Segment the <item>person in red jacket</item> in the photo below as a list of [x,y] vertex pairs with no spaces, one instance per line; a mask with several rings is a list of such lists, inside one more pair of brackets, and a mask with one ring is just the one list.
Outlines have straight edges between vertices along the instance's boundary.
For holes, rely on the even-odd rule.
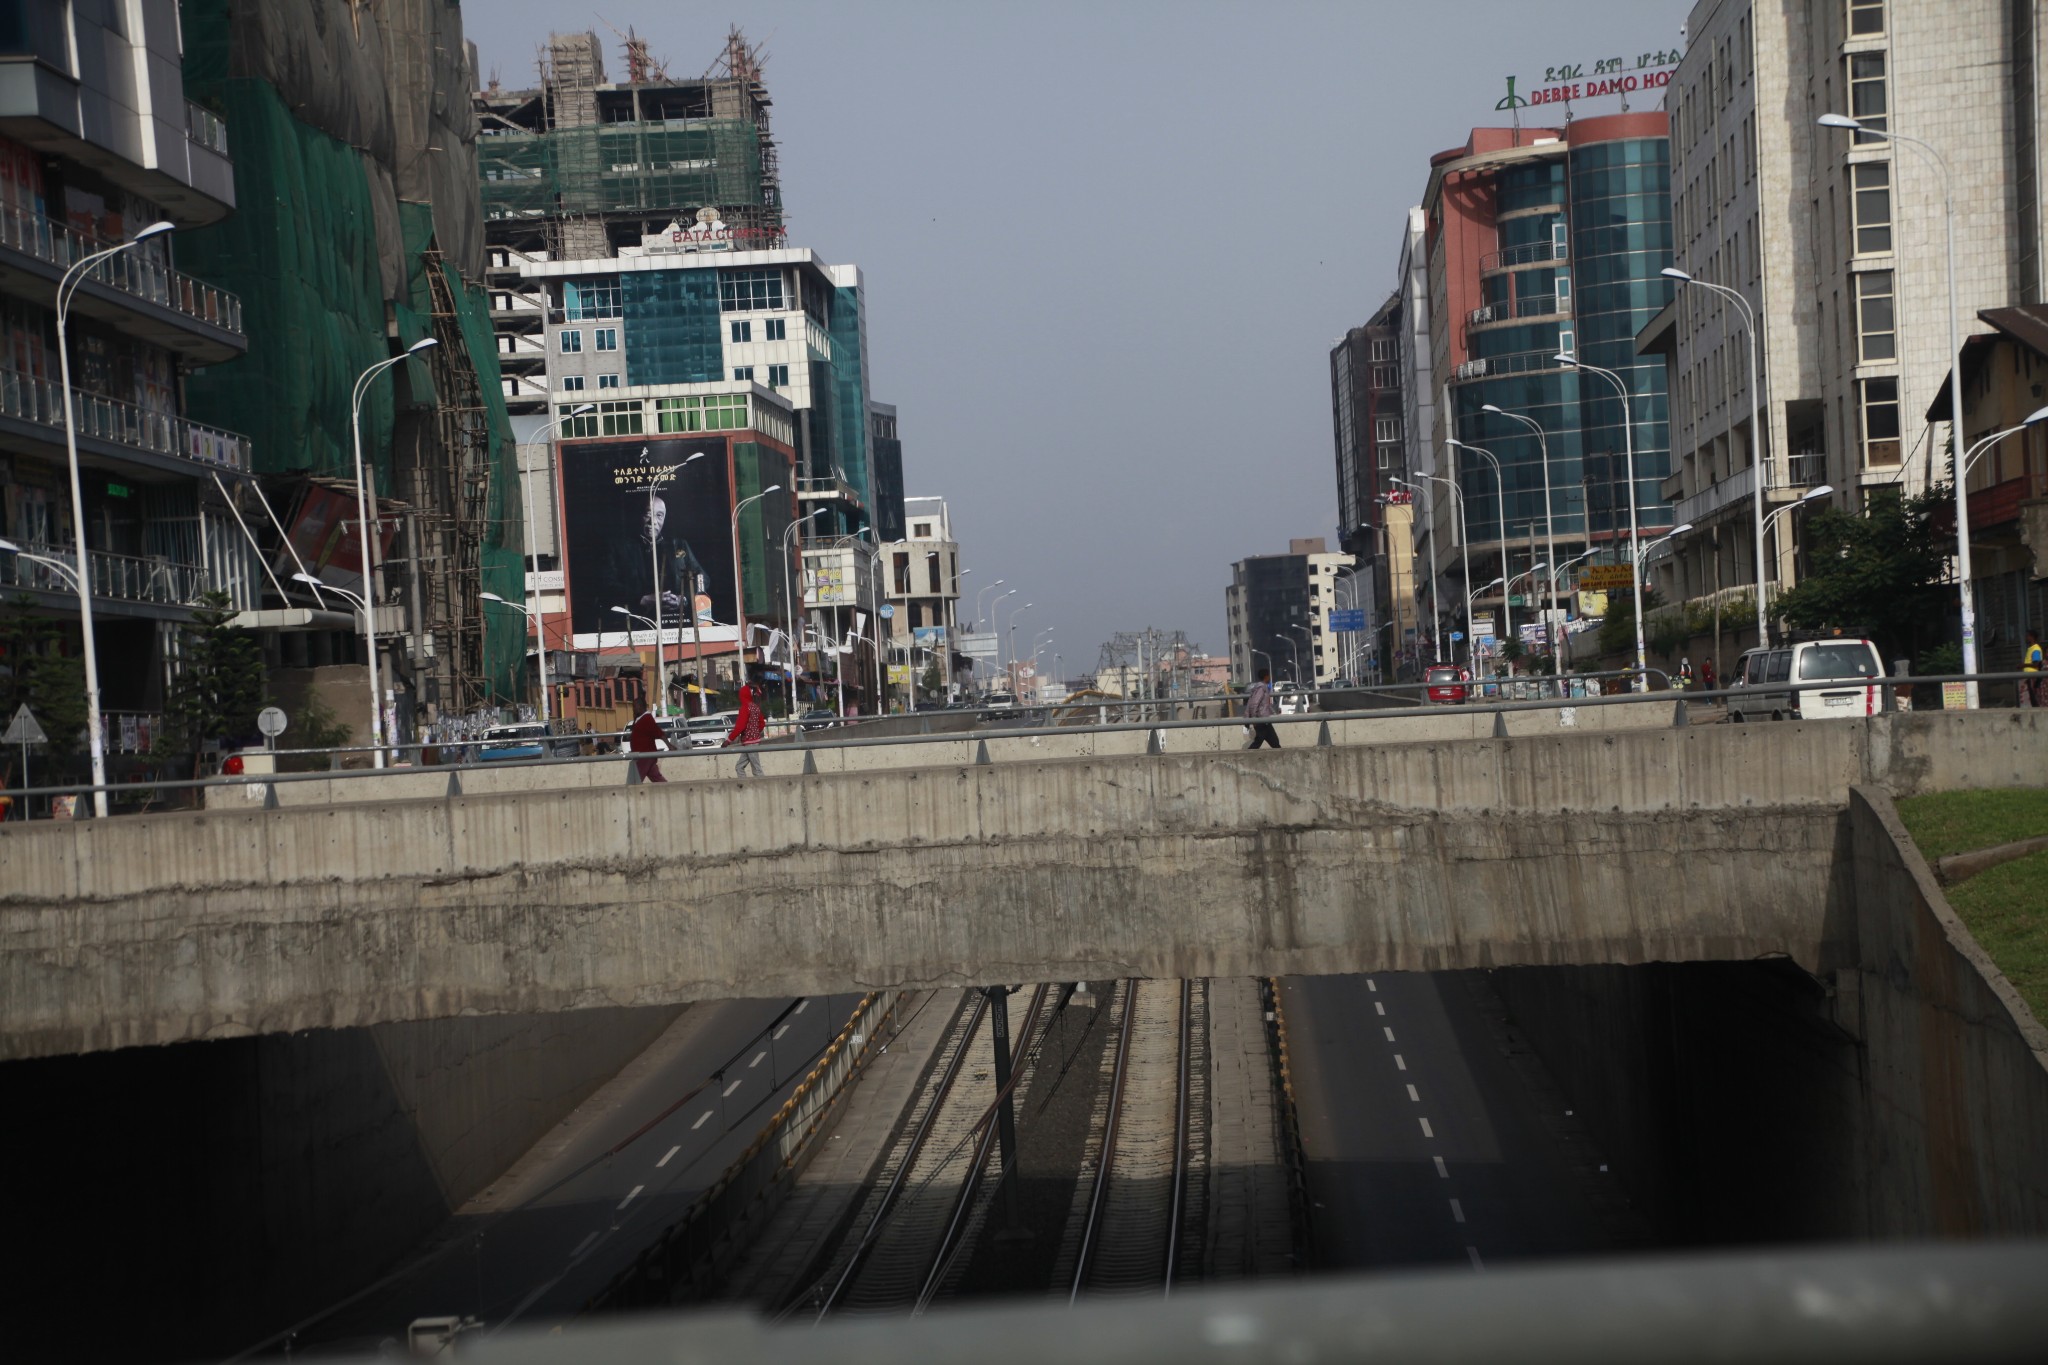
[[743,683],[739,690],[739,707],[735,722],[725,741],[726,748],[736,745],[743,747],[735,768],[736,775],[743,775],[750,766],[755,777],[766,776],[752,747],[761,743],[765,728],[765,716],[759,705],[755,688]]
[[[633,724],[629,733],[629,746],[632,752],[652,754],[666,747],[660,723],[650,709],[643,711]],[[639,778],[647,782],[665,783],[666,779],[660,769],[658,759],[650,756],[634,760]]]

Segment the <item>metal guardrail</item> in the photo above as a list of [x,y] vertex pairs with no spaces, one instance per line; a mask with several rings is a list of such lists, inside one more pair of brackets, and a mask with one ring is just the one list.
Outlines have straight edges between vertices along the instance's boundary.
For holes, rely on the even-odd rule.
[[[249,438],[172,415],[150,411],[135,404],[98,395],[73,387],[79,434],[114,444],[245,472],[251,467]],[[11,368],[0,369],[0,414],[20,418],[61,431],[66,423],[62,386],[56,381],[29,376]]]
[[[1438,708],[1496,716],[1496,738],[1505,715],[1604,706],[1655,705],[1673,707],[1672,726],[1689,726],[1691,706],[1736,695],[1764,693],[1775,695],[1876,686],[1884,691],[1883,711],[1895,711],[1897,688],[1956,682],[1998,683],[2040,679],[2043,675],[2011,672],[1775,683],[1758,687],[1714,690],[1664,689],[1614,694],[1433,704],[1420,708],[1425,715]],[[460,773],[477,769],[463,765],[437,765],[425,767],[367,768],[103,784],[76,783],[9,790],[3,794],[15,797],[48,797],[105,791],[114,797],[186,790],[280,786],[298,782],[372,779],[397,774],[447,773],[453,780],[449,796],[460,795]],[[798,733],[766,746],[771,752],[797,750],[828,751],[982,741],[1046,734],[1049,726],[1024,724],[998,728],[975,728],[953,732],[820,741]],[[1163,753],[1166,734],[1246,724],[1241,715],[1193,719],[1153,719],[1050,730],[1071,736],[1145,732],[1155,739]],[[498,760],[485,765],[491,770],[600,764],[622,765],[644,758],[682,757],[690,751],[676,750],[653,754],[623,750],[611,753],[552,758]],[[1277,726],[1318,725],[1317,747],[1330,745],[1326,725],[1336,721],[1385,720],[1416,712],[1391,713],[1383,708],[1332,712],[1309,711],[1264,718]],[[1429,684],[1403,683],[1350,691],[1413,692]],[[288,751],[302,754],[367,752],[358,749]],[[976,757],[976,765],[995,762],[992,757]],[[1046,755],[1034,752],[1029,761],[1043,761]],[[1476,688],[1480,683],[1438,684]],[[578,740],[617,736],[576,736]],[[1029,714],[1006,710],[1002,715]]]
[[1480,273],[1488,273],[1513,266],[1569,259],[1569,248],[1552,242],[1537,242],[1484,254],[1480,257],[1479,266]]
[[[156,557],[137,557],[96,550],[88,552],[94,598],[178,606],[193,603],[204,589],[205,575],[199,567]],[[58,570],[19,555],[0,555],[0,587],[32,588],[69,594],[75,590],[70,579]],[[76,552],[71,548],[30,544],[24,548],[31,554],[61,562],[76,572]]]
[[[238,296],[170,268],[142,253],[124,252],[93,267],[86,276],[91,281],[144,299],[239,335],[243,335],[242,307]],[[118,243],[83,233],[62,223],[8,206],[0,206],[0,244],[66,269],[85,257]]]
[[1246,1365],[1250,1361],[1358,1365],[1388,1361],[1619,1364],[1654,1360],[1663,1365],[1940,1361],[1965,1365],[2036,1361],[2048,1331],[2048,1242],[2012,1242],[1834,1247],[1759,1254],[1648,1256],[1495,1269],[1333,1276],[1177,1293],[1170,1299],[1121,1298],[1069,1306],[1038,1301],[800,1327],[772,1325],[746,1312],[676,1314],[508,1334],[474,1352],[482,1359],[623,1365],[702,1359],[787,1365],[900,1365],[906,1361],[973,1359],[985,1365],[1039,1365],[1048,1360],[1082,1359],[1094,1365]]

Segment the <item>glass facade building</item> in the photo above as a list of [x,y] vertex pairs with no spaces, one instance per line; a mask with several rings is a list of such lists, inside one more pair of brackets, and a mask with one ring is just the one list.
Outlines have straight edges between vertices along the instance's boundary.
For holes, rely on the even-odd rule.
[[1463,331],[1466,355],[1450,372],[1451,436],[1492,453],[1501,465],[1498,492],[1493,468],[1482,456],[1451,450],[1473,545],[1508,543],[1517,570],[1531,561],[1511,550],[1546,535],[1545,482],[1540,443],[1524,424],[1482,411],[1488,403],[1541,424],[1548,449],[1551,524],[1560,540],[1610,542],[1629,533],[1629,475],[1623,405],[1611,382],[1557,363],[1560,350],[1619,375],[1631,394],[1637,522],[1642,531],[1669,526],[1672,517],[1659,489],[1670,468],[1667,380],[1661,359],[1636,355],[1635,334],[1670,300],[1672,285],[1659,274],[1672,260],[1668,136],[1556,140],[1553,153],[1511,161],[1490,173],[1495,248],[1476,257],[1478,305],[1451,323]]

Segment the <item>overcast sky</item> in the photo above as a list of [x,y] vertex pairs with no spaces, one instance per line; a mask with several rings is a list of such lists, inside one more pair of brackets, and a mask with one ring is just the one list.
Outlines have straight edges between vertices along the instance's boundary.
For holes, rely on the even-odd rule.
[[1019,617],[1018,642],[1050,625],[1067,673],[1090,671],[1111,633],[1158,625],[1222,654],[1229,563],[1337,531],[1327,352],[1392,290],[1403,215],[1424,189],[1428,157],[1492,122],[1509,73],[1527,90],[1549,65],[1675,45],[1690,5],[1679,0],[1352,0],[1348,3],[882,3],[676,3],[672,0],[466,0],[463,13],[484,70],[516,88],[534,84],[536,52],[551,29],[598,31],[611,78],[623,76],[621,41],[604,23],[637,30],[672,76],[698,76],[718,57],[730,22],[764,45],[791,242],[865,272],[872,398],[899,405],[908,492],[947,496],[966,567],[964,624],[980,587],[1002,578],[1037,606]]

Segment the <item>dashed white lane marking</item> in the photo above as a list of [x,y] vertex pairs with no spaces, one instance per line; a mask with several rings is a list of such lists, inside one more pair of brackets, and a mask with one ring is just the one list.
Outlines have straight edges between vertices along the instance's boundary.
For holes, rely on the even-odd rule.
[[1413,1102],[1419,1102],[1419,1095],[1416,1087],[1412,1084],[1408,1084],[1406,1088],[1409,1099]]
[[638,1195],[643,1191],[645,1185],[636,1185],[617,1206],[618,1209],[622,1210]]
[[1377,1015],[1383,1016],[1386,1014],[1383,1002],[1374,1002]]
[[767,1055],[767,1051],[763,1050],[757,1054],[749,1063],[749,1069],[757,1068],[759,1064]]
[[1394,1031],[1389,1027],[1384,1027],[1383,1030],[1386,1040],[1390,1042],[1395,1041]]
[[1485,1268],[1477,1248],[1469,1245],[1466,1249],[1473,1269],[1479,1272],[1483,1272]]
[[702,1127],[704,1123],[712,1117],[714,1111],[706,1110],[699,1118],[696,1122],[691,1125],[691,1130],[694,1131]]
[[742,1079],[735,1079],[722,1093],[722,1097],[730,1097],[739,1086],[744,1083]]
[[786,1033],[790,1026],[786,1021],[774,1031],[772,1038],[778,1040]]
[[1394,1059],[1399,1070],[1403,1071],[1407,1070],[1404,1058],[1399,1054],[1395,1054]]
[[680,1146],[676,1145],[671,1147],[657,1163],[657,1169],[665,1167],[668,1163],[680,1150]]
[[803,1013],[808,1004],[808,999],[804,999],[799,1001],[792,1013],[797,1014]]
[[1433,1131],[1428,1119],[1425,1117],[1419,1119],[1420,1127],[1425,1137],[1433,1138]]
[[1447,1179],[1449,1178],[1447,1167],[1442,1157],[1440,1155],[1432,1157],[1440,1178]]
[[1375,979],[1367,978],[1368,991],[1372,992],[1376,992],[1377,988]]
[[597,1231],[593,1230],[570,1252],[570,1259],[573,1260],[581,1255],[596,1239],[599,1235]]
[[1462,1224],[1466,1221],[1460,1200],[1452,1197],[1449,1202],[1453,1217],[1456,1222]]

